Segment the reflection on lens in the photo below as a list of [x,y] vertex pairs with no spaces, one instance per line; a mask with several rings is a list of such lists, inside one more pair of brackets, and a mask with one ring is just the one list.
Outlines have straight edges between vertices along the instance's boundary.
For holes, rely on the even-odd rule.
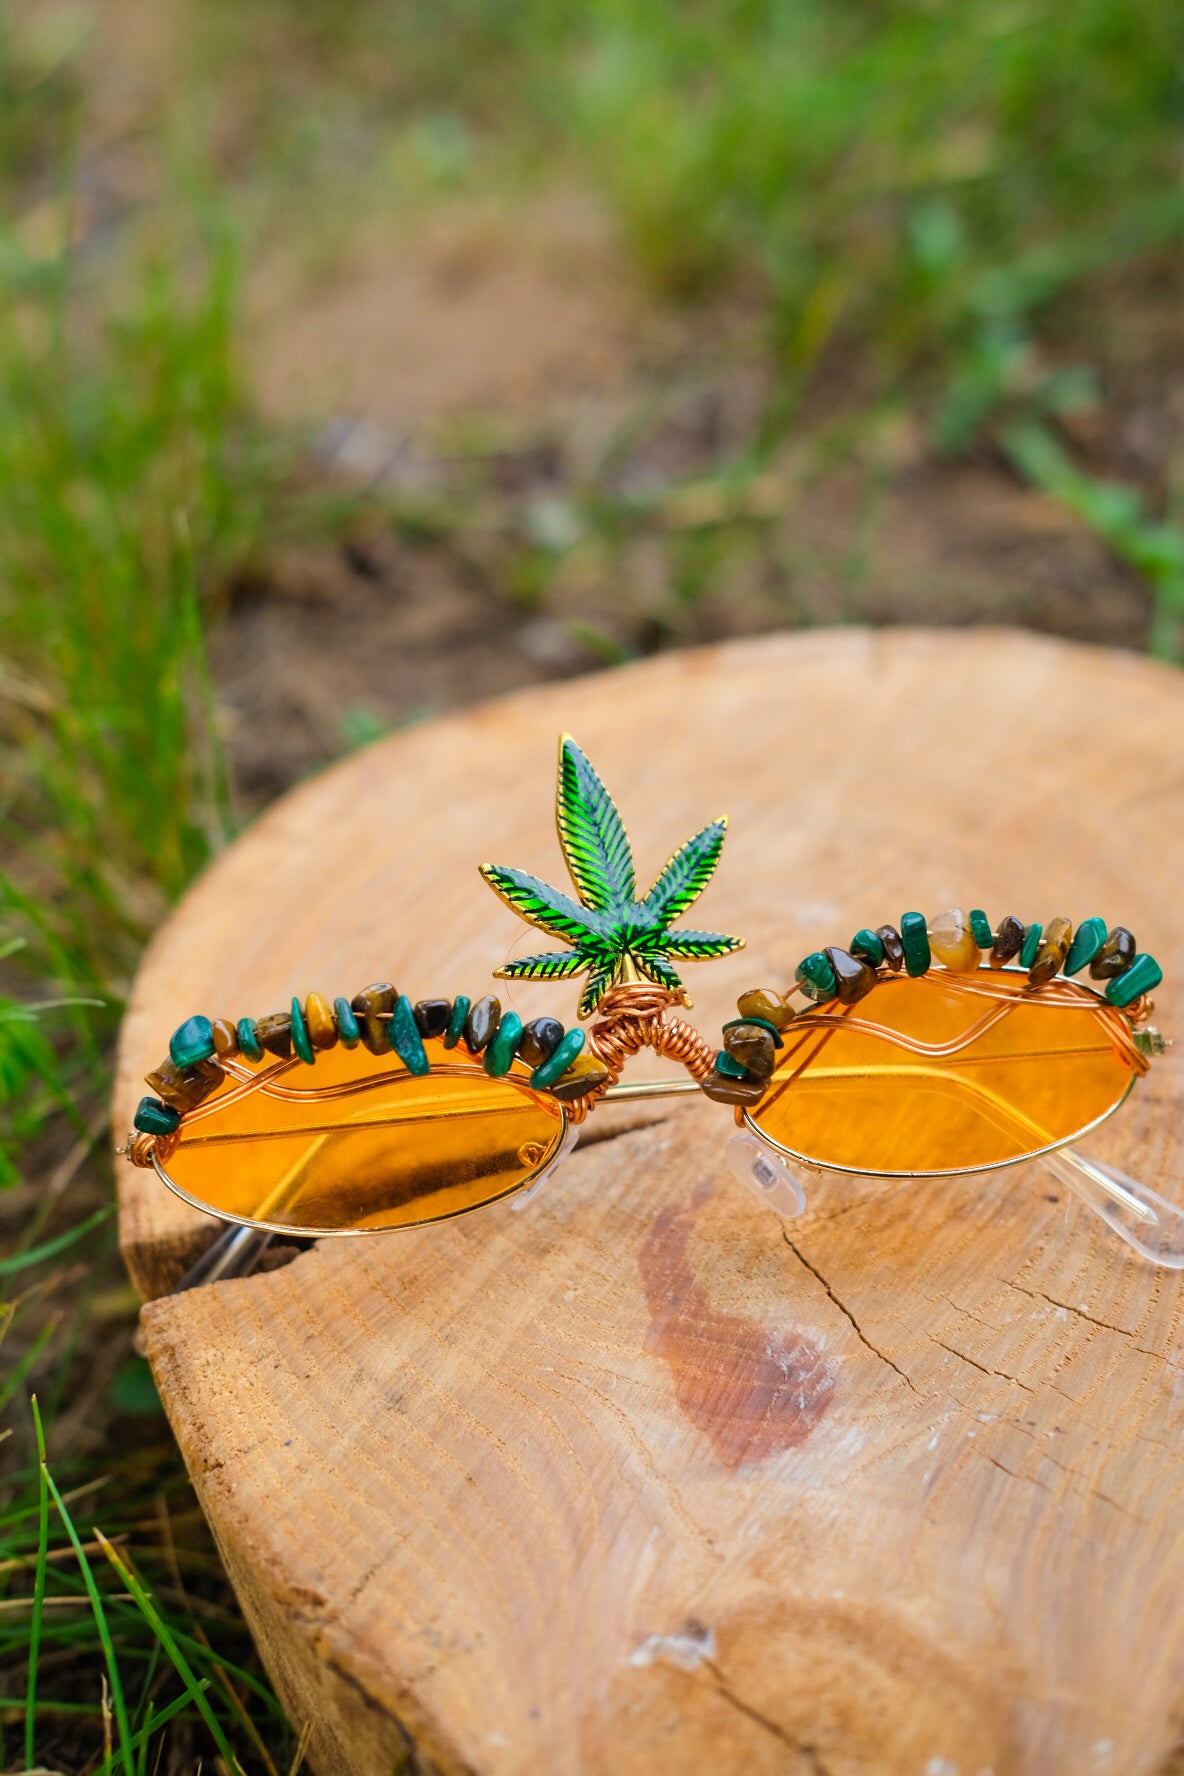
[[166,1182],[198,1205],[224,1217],[309,1234],[403,1227],[452,1216],[492,1201],[526,1184],[555,1154],[563,1136],[564,1114],[555,1100],[529,1089],[525,1072],[492,1080],[464,1050],[445,1051],[438,1040],[424,1044],[433,1067],[427,1076],[411,1076],[394,1055],[379,1057],[338,1047],[319,1054],[314,1068],[295,1060],[252,1069],[240,1062],[219,1091],[186,1118],[181,1141],[161,1171]]
[[982,969],[968,976],[933,970],[926,976],[886,978],[853,1007],[833,1003],[798,1018],[784,1033],[785,1046],[766,1096],[748,1115],[757,1131],[784,1149],[824,1166],[894,1175],[972,1170],[1007,1163],[1072,1138],[1119,1105],[1134,1077],[1137,1065],[1126,1020],[1088,989],[1065,981],[1031,991],[1024,973]]

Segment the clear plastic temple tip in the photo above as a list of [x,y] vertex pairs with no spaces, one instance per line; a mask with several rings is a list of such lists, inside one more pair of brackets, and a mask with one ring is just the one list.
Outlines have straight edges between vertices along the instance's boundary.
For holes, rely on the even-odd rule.
[[728,1141],[725,1152],[729,1166],[735,1176],[765,1204],[785,1219],[796,1217],[806,1208],[805,1193],[796,1175],[786,1163],[749,1134],[738,1134]]
[[562,1141],[552,1158],[528,1187],[519,1191],[510,1198],[509,1207],[514,1211],[521,1211],[533,1202],[578,1142],[579,1130],[578,1125],[569,1125]]
[[1118,1169],[1095,1159],[1089,1159],[1067,1146],[1041,1157],[1043,1166],[1090,1208],[1112,1231],[1148,1260],[1164,1268],[1184,1269],[1184,1210]]

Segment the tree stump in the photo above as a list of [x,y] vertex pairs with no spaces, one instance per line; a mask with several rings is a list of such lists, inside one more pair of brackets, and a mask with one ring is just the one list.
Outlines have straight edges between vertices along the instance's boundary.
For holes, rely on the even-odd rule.
[[[782,1223],[732,1180],[723,1159],[730,1113],[698,1099],[599,1111],[565,1169],[522,1214],[503,1203],[453,1223],[319,1245],[276,1271],[148,1302],[143,1317],[152,1366],[191,1475],[273,1679],[295,1722],[313,1722],[310,1761],[320,1776],[418,1772],[886,1776],[1133,1776],[1178,1769],[1184,1689],[1184,1329],[1180,1277],[1141,1262],[1035,1168],[938,1183],[818,1184],[801,1219]],[[478,860],[509,861],[559,880],[552,807],[556,734],[573,731],[616,796],[649,876],[695,826],[726,810],[731,833],[697,923],[748,935],[747,951],[690,972],[699,1027],[715,1032],[747,985],[785,982],[805,950],[914,908],[983,905],[992,918],[1101,915],[1130,925],[1166,966],[1158,1021],[1170,1033],[1184,975],[1184,683],[1150,662],[1011,633],[874,633],[852,630],[773,638],[677,655],[524,694],[392,736],[296,790],[253,826],[200,880],[147,953],[124,1031],[114,1120],[120,1132],[174,1025],[188,1012],[262,1012],[312,988],[336,993],[390,977],[413,995],[485,991],[490,970],[529,937],[477,877]],[[145,1175],[120,1166],[124,1250],[141,1291],[159,1296],[209,1236],[210,1225]],[[1090,1146],[1179,1199],[1181,1079],[1169,1056]],[[569,988],[523,985],[502,994],[528,1015],[573,1012]]]

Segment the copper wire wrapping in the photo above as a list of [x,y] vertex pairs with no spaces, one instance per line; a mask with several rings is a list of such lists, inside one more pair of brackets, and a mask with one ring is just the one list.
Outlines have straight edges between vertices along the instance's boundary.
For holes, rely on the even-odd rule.
[[133,1164],[143,1168],[151,1168],[156,1157],[164,1164],[175,1150],[182,1137],[179,1129],[169,1136],[140,1132],[134,1133],[126,1149],[126,1155]]
[[715,1051],[698,1030],[671,1011],[680,1001],[666,989],[646,983],[626,983],[611,989],[601,998],[598,1015],[589,1032],[588,1048],[609,1070],[610,1078],[565,1106],[570,1120],[580,1124],[593,1106],[618,1079],[627,1059],[647,1047],[660,1055],[681,1062],[696,1081],[702,1079],[712,1069]]

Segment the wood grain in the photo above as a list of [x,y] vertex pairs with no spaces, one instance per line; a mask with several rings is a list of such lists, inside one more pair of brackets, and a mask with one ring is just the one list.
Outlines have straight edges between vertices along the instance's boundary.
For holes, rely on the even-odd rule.
[[[731,1180],[722,1159],[728,1112],[692,1101],[599,1113],[563,1175],[522,1215],[502,1205],[444,1227],[320,1245],[280,1271],[150,1303],[143,1315],[153,1366],[184,1455],[270,1669],[296,1721],[313,1720],[312,1762],[321,1776],[422,1772],[885,1776],[1167,1776],[1184,1726],[1184,1341],[1180,1277],[1143,1265],[1035,1170],[920,1186],[825,1183],[797,1222],[780,1223]],[[850,629],[683,654],[523,696],[395,736],[299,789],[250,830],[201,880],[148,953],[125,1026],[116,1102],[119,1129],[179,1017],[192,1010],[261,1012],[310,987],[337,992],[391,975],[414,995],[478,990],[520,936],[474,869],[487,856],[558,878],[551,804],[556,733],[575,732],[618,796],[646,874],[698,824],[726,809],[733,826],[701,923],[748,934],[749,950],[691,973],[702,1027],[718,1026],[746,984],[783,981],[804,950],[918,906],[1127,921],[1166,966],[1159,1021],[1170,1031],[1184,976],[1184,680],[1157,665],[1015,634],[871,634]],[[1181,1080],[1169,1056],[1093,1147],[1179,1200]],[[166,1288],[206,1225],[144,1175],[121,1170],[122,1228],[127,1260],[146,1295]],[[570,1012],[565,990],[521,986],[518,1007]]]

